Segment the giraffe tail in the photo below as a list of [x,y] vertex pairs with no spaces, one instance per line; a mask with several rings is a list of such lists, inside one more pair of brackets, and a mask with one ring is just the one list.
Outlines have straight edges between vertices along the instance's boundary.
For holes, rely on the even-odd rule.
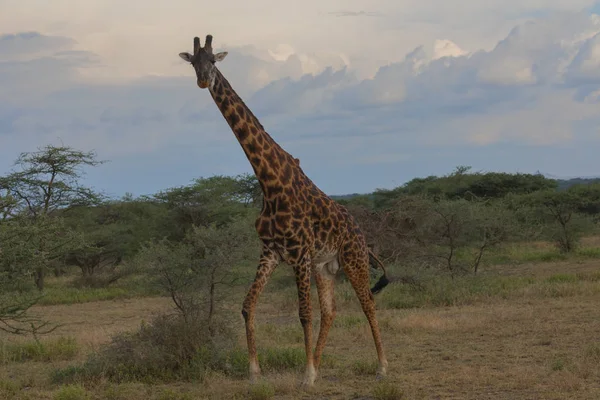
[[371,289],[371,294],[377,294],[390,283],[390,281],[387,275],[384,265],[378,257],[369,249],[369,257],[372,265],[376,268],[382,268],[383,274],[381,277]]

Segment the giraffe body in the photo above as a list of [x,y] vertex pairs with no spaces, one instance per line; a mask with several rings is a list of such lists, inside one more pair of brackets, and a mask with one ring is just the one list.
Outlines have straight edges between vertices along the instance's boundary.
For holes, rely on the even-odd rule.
[[[386,375],[387,363],[376,318],[373,293],[377,287],[382,288],[388,282],[385,274],[373,289],[369,288],[370,257],[374,257],[379,265],[384,267],[368,249],[364,235],[348,210],[321,191],[301,169],[299,161],[278,145],[266,131],[214,64],[224,58],[227,53],[212,54],[212,36],[208,35],[203,49],[198,38],[194,38],[194,56],[187,53],[179,54],[183,59],[190,62],[196,71],[198,87],[208,88],[216,104],[239,141],[259,181],[264,195],[262,209],[256,221],[255,226],[262,243],[262,250],[255,278],[243,303],[242,311],[245,321],[249,358],[250,379],[254,382],[260,373],[256,350],[254,322],[257,301],[274,269],[283,261],[293,267],[296,279],[299,301],[299,316],[304,332],[307,362],[303,383],[310,386],[314,383],[329,330],[335,317],[334,281],[339,268],[343,269],[355,291],[370,325],[379,360],[378,376]],[[321,323],[314,353],[312,331],[312,310],[310,298],[311,275],[315,277],[321,312]]]

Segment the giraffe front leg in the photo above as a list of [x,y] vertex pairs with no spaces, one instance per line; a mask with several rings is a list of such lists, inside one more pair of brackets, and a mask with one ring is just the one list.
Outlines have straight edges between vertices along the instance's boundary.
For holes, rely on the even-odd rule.
[[256,348],[255,331],[254,322],[256,305],[259,297],[266,284],[268,279],[278,264],[276,256],[267,249],[264,249],[260,261],[254,280],[247,294],[243,303],[242,312],[245,322],[249,359],[249,376],[252,383],[256,382],[260,375],[260,367],[258,361]]
[[312,308],[310,298],[310,290],[311,266],[310,262],[306,261],[295,266],[294,271],[295,272],[299,301],[299,317],[304,331],[306,362],[306,367],[302,386],[312,386],[316,378],[316,371],[314,363],[312,345]]

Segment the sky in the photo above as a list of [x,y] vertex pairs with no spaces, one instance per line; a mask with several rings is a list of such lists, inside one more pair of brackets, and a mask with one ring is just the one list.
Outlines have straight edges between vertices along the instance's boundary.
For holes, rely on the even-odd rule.
[[539,172],[559,177],[600,176],[600,165],[597,161],[600,137],[600,3],[584,0],[306,0],[296,3],[271,0],[200,2],[193,0],[118,1],[114,0],[0,0],[0,174],[8,173],[19,154],[47,145],[64,145],[85,151],[94,151],[105,164],[86,171],[84,183],[112,196],[149,194],[187,184],[200,177],[252,173],[251,166],[207,90],[198,89],[192,68],[177,56],[179,52],[192,50],[192,37],[213,34],[213,50],[230,52],[219,68],[278,143],[300,160],[303,170],[328,194],[367,193],[379,188],[394,188],[413,178],[450,173],[457,165],[469,165],[474,171]]

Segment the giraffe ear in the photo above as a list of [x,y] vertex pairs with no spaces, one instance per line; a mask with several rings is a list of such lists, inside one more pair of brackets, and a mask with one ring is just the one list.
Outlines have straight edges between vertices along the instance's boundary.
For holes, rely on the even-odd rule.
[[215,61],[221,61],[227,56],[228,52],[221,52],[214,55]]
[[188,62],[191,62],[192,58],[192,55],[186,52],[181,52],[183,53],[179,53],[179,56],[184,60]]

